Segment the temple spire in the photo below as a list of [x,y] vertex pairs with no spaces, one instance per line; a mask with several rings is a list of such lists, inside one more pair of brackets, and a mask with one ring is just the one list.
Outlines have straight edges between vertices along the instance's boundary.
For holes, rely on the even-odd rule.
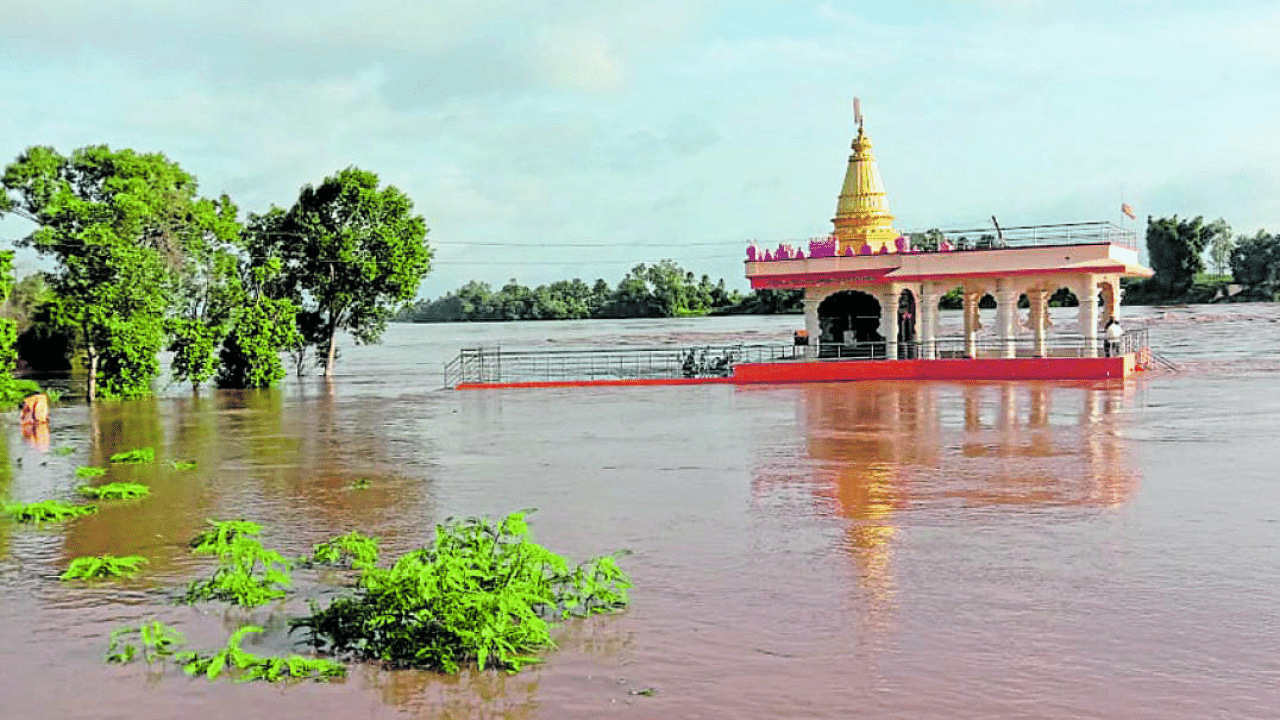
[[854,98],[854,111],[858,132],[852,144],[853,153],[850,157],[841,193],[838,200],[836,215],[833,219],[834,234],[838,242],[837,252],[843,256],[849,247],[856,253],[864,252],[862,248],[867,245],[873,254],[886,247],[891,252],[895,251],[894,242],[900,234],[892,227],[894,216],[888,211],[887,196],[872,150],[872,141],[866,136],[859,99]]

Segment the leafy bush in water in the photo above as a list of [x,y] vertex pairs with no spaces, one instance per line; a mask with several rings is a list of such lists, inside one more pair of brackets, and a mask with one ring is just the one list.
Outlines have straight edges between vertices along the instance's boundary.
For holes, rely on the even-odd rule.
[[118,557],[107,554],[100,556],[84,556],[73,559],[68,568],[60,577],[61,580],[88,579],[128,576],[133,575],[140,571],[142,565],[147,564],[147,560],[140,556],[130,556]]
[[96,477],[105,475],[107,469],[93,466],[82,466],[77,468],[75,472],[76,476],[83,478]]
[[216,554],[218,549],[227,545],[237,536],[258,536],[261,532],[261,526],[250,521],[240,520],[219,521],[207,520],[209,528],[197,534],[190,542],[193,552],[199,554]]
[[375,566],[379,558],[379,544],[377,539],[366,536],[357,531],[332,539],[315,547],[312,555],[300,559],[301,563],[308,565],[329,565],[361,569]]
[[93,505],[68,505],[58,501],[43,501],[35,503],[5,505],[5,512],[18,522],[42,524],[48,522],[59,522],[73,518],[97,512],[97,507]]
[[155,458],[155,453],[152,447],[134,449],[114,454],[108,460],[113,463],[136,464],[153,462]]
[[[185,637],[179,632],[158,621],[141,623],[138,627],[126,626],[111,632],[106,662],[129,663],[141,652],[146,662],[150,664],[163,657],[173,655],[177,647],[186,643]],[[140,647],[129,641],[136,638],[140,644]]]
[[193,469],[197,467],[197,463],[193,461],[172,461],[171,465],[175,470],[182,471]]
[[147,486],[136,483],[117,482],[96,486],[81,486],[77,489],[82,495],[101,500],[122,500],[142,498],[149,495],[150,491]]
[[273,682],[287,678],[325,681],[330,678],[345,675],[346,668],[338,662],[320,658],[307,658],[296,655],[283,658],[277,657],[262,657],[241,649],[240,644],[247,634],[263,632],[263,628],[254,626],[243,626],[233,633],[224,647],[209,656],[193,651],[185,651],[176,654],[174,659],[183,665],[184,672],[189,675],[202,675],[212,680],[227,672],[239,671],[239,681],[264,680]]
[[253,607],[284,597],[286,588],[292,583],[289,574],[290,564],[280,553],[263,547],[261,543],[249,536],[258,534],[260,528],[257,524],[244,521],[210,522],[214,527],[200,534],[192,542],[194,554],[215,554],[220,563],[210,578],[204,581],[193,581],[183,598],[183,602],[192,603],[205,600],[222,600],[238,605]]
[[449,520],[437,527],[433,545],[404,555],[390,568],[365,567],[354,597],[338,599],[322,610],[313,604],[311,616],[292,621],[293,628],[307,628],[316,647],[403,667],[420,667],[454,673],[473,661],[482,669],[489,665],[512,671],[538,660],[526,654],[552,646],[547,618],[608,612],[626,607],[629,581],[611,556],[600,557],[571,569],[564,558],[529,540],[524,514],[517,512],[497,523],[484,519]]

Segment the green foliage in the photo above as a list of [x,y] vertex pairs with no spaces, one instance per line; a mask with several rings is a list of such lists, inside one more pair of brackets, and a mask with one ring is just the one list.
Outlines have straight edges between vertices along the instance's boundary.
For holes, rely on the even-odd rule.
[[372,481],[368,478],[362,477],[354,480],[351,485],[351,488],[358,490],[367,489],[372,486]]
[[259,680],[273,682],[286,679],[309,679],[323,682],[331,678],[344,676],[347,668],[336,662],[321,658],[306,658],[296,655],[283,658],[262,657],[241,649],[240,644],[247,635],[263,632],[263,628],[255,626],[243,626],[233,633],[224,647],[208,656],[194,651],[186,651],[175,654],[175,660],[183,665],[184,673],[193,676],[202,675],[208,679],[213,680],[227,673],[236,673],[240,682]]
[[170,463],[174,470],[180,471],[184,471],[196,468],[198,464],[194,461],[172,461]]
[[[185,644],[186,640],[182,633],[158,621],[142,622],[138,627],[130,626],[121,627],[112,632],[106,657],[107,662],[125,664],[131,662],[140,652],[145,660],[149,664],[175,654],[177,648]],[[133,644],[132,640],[139,642],[140,646]]]
[[77,489],[82,495],[101,500],[128,500],[146,497],[150,494],[150,490],[147,486],[136,483],[124,482],[116,482],[98,486],[82,486]]
[[517,512],[497,523],[484,519],[449,520],[437,526],[433,545],[401,556],[391,568],[365,567],[354,597],[340,598],[322,610],[313,604],[313,615],[292,621],[293,626],[307,628],[315,645],[400,667],[420,667],[454,673],[470,663],[514,671],[537,660],[527,654],[552,646],[547,618],[587,615],[626,607],[629,582],[612,557],[600,557],[571,569],[565,559],[530,540],[523,513]]
[[119,557],[107,554],[100,556],[84,556],[73,559],[66,570],[59,578],[64,581],[79,579],[88,579],[122,577],[128,577],[140,572],[142,565],[147,564],[147,560],[141,556],[129,556]]
[[1148,219],[1146,239],[1149,261],[1156,274],[1151,280],[1156,289],[1172,300],[1190,289],[1197,274],[1204,270],[1203,251],[1220,235],[1230,236],[1230,228],[1223,219],[1206,224],[1202,216],[1189,220],[1181,220],[1175,215],[1168,218]]
[[5,506],[5,513],[18,522],[38,524],[63,521],[97,512],[98,508],[93,505],[70,505],[57,501],[52,500],[26,504],[11,504]]
[[429,272],[432,253],[426,241],[427,228],[423,216],[414,214],[411,199],[394,186],[381,187],[375,173],[351,167],[325,179],[319,186],[304,185],[297,201],[286,213],[277,209],[250,222],[251,256],[280,259],[285,274],[272,285],[271,297],[293,299],[305,312],[315,312],[322,325],[312,339],[327,346],[321,359],[329,375],[336,357],[336,335],[339,330],[350,331],[359,343],[377,342],[393,310],[415,296],[422,278]]
[[277,300],[261,297],[253,304],[244,309],[231,333],[226,338],[220,352],[220,364],[217,385],[224,388],[268,388],[285,376],[285,370],[279,353],[298,344],[302,340],[295,326],[296,309],[292,301],[285,299]]
[[1262,290],[1268,295],[1280,290],[1280,234],[1270,234],[1260,229],[1254,237],[1240,237],[1232,250],[1229,262],[1234,280],[1253,291]]
[[65,457],[74,454],[77,449],[73,446],[61,446],[54,449],[53,452],[54,456]]
[[669,259],[652,265],[638,264],[613,288],[602,278],[589,285],[581,279],[563,280],[532,288],[522,285],[513,279],[495,293],[487,283],[472,281],[455,291],[432,301],[421,301],[399,313],[396,320],[409,322],[438,322],[504,320],[540,320],[630,317],[669,317],[715,313],[726,314],[800,312],[800,291],[758,291],[743,299],[737,291],[726,290],[724,279],[714,282],[705,274],[698,278]]
[[47,277],[54,298],[49,309],[53,327],[69,329],[77,346],[83,350],[89,377],[87,397],[136,397],[150,393],[150,384],[160,370],[157,355],[164,344],[164,317],[176,295],[177,271],[189,246],[207,233],[207,226],[215,220],[207,201],[197,201],[195,179],[162,154],[141,154],[100,145],[77,149],[68,158],[48,147],[31,147],[5,168],[1,182],[5,191],[4,210],[24,217],[38,226],[23,242],[54,258],[58,268]]
[[153,448],[147,447],[124,451],[111,455],[109,459],[110,463],[131,464],[137,464],[154,462],[155,458],[155,453]]
[[86,478],[102,476],[106,474],[106,469],[104,468],[93,466],[81,466],[76,468],[75,473],[76,477]]
[[360,569],[376,566],[379,558],[379,542],[377,538],[371,538],[356,531],[316,545],[311,556],[301,558],[301,563],[308,565],[326,565]]
[[260,532],[260,525],[245,521],[209,522],[213,527],[197,535],[192,541],[193,553],[215,555],[219,563],[212,576],[205,581],[192,581],[182,600],[188,603],[210,600],[223,600],[235,605],[253,607],[284,597],[286,588],[291,582],[289,571],[291,564],[277,552],[266,548],[253,537]]

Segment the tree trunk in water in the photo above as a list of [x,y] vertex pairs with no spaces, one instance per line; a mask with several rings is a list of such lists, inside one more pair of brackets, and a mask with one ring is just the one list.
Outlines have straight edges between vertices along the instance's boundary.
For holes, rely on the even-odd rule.
[[87,390],[87,401],[92,404],[96,398],[97,372],[99,357],[91,347],[89,353],[88,383]]
[[329,340],[327,353],[327,357],[325,365],[325,377],[328,378],[332,377],[336,354],[336,335],[337,329],[336,324],[331,329],[329,335]]

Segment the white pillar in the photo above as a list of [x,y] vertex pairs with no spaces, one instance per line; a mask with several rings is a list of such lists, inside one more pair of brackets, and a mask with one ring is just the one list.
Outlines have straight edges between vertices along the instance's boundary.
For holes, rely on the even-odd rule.
[[997,323],[1003,358],[1016,358],[1016,327],[1018,291],[1010,279],[998,279],[996,294],[998,316]]
[[1078,288],[1076,292],[1079,303],[1079,326],[1080,332],[1084,339],[1085,348],[1083,353],[1083,357],[1097,357],[1098,351],[1097,343],[1098,337],[1098,316],[1097,289],[1095,278],[1090,274]]
[[1033,290],[1028,293],[1030,304],[1030,317],[1034,334],[1034,356],[1039,357],[1047,357],[1047,340],[1048,312],[1047,303],[1049,295],[1048,291],[1042,288]]
[[803,301],[805,328],[808,338],[808,344],[805,349],[805,356],[811,359],[817,358],[819,354],[819,344],[821,340],[821,329],[818,317],[818,310],[821,300],[813,288],[806,288]]
[[965,349],[966,356],[970,358],[977,358],[977,333],[981,326],[978,317],[978,305],[981,295],[978,291],[973,291],[967,286],[962,289]]
[[885,345],[886,359],[897,360],[898,330],[898,294],[891,289],[881,295],[879,299],[881,304],[880,333],[885,339]]
[[919,336],[921,341],[921,352],[920,357],[924,359],[933,359],[937,358],[936,342],[938,323],[938,304],[940,296],[935,285],[931,283],[926,283],[922,285],[917,307]]

